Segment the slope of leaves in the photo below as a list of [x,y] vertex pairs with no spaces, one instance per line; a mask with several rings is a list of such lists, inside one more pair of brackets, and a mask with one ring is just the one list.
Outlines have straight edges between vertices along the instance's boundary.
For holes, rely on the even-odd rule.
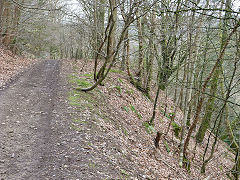
[[22,70],[32,64],[33,63],[37,61],[35,60],[22,57],[15,55],[10,51],[5,49],[2,47],[0,47],[0,87],[4,85],[7,81],[14,77],[17,73],[21,72]]
[[[142,177],[145,179],[202,179],[210,176],[213,179],[227,179],[226,173],[230,172],[230,171],[233,166],[233,156],[226,148],[225,144],[221,142],[218,142],[217,149],[212,160],[211,160],[206,168],[206,174],[201,174],[200,170],[202,163],[202,155],[208,139],[205,139],[203,143],[195,148],[195,142],[193,138],[191,139],[189,149],[189,156],[191,160],[195,156],[194,161],[191,161],[189,170],[187,170],[178,166],[179,152],[178,146],[180,142],[178,138],[176,138],[173,131],[173,126],[165,138],[161,138],[160,143],[160,148],[156,149],[154,145],[154,140],[157,130],[164,134],[167,130],[167,128],[170,121],[170,115],[174,112],[175,106],[170,98],[166,98],[164,92],[161,92],[158,107],[157,115],[154,129],[151,129],[151,132],[147,131],[144,122],[149,121],[153,107],[153,103],[140,92],[135,89],[124,72],[119,72],[112,70],[109,76],[105,81],[104,86],[100,86],[96,89],[105,97],[105,106],[99,106],[101,112],[106,114],[111,121],[105,121],[99,118],[98,125],[104,129],[107,135],[110,135],[114,141],[117,141],[121,148],[120,152],[134,164],[134,169],[143,171],[145,175]],[[75,63],[68,61],[68,65],[74,67],[78,77],[92,83],[93,61],[86,64],[82,61],[78,61]],[[177,110],[175,122],[180,124],[183,117],[182,113],[178,108]],[[165,104],[167,107],[165,117],[163,114],[165,108]],[[213,136],[210,139],[210,148],[213,141]],[[209,155],[209,151],[208,149],[207,158]],[[84,70],[81,73],[80,69]],[[152,91],[152,96],[155,94]]]

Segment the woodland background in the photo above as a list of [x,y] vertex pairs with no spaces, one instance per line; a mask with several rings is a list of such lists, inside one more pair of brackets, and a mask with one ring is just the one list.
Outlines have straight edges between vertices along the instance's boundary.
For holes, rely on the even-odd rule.
[[[140,0],[96,0],[92,1],[82,0],[71,1],[55,0],[0,0],[0,35],[1,45],[10,50],[15,54],[27,56],[33,58],[68,59],[81,60],[85,62],[94,61],[94,77],[95,83],[90,87],[77,89],[83,91],[90,91],[106,81],[112,67],[117,67],[122,71],[126,71],[131,83],[148,98],[152,101],[154,107],[147,123],[148,127],[153,128],[156,120],[155,116],[160,92],[164,90],[166,98],[171,97],[176,106],[170,117],[169,126],[173,125],[175,131],[180,140],[179,147],[179,167],[187,167],[190,160],[188,149],[190,138],[194,135],[196,146],[202,143],[207,131],[209,138],[214,136],[214,143],[206,145],[202,158],[201,172],[205,173],[205,168],[217,149],[217,140],[220,139],[226,143],[235,156],[234,164],[228,178],[238,179],[240,168],[239,148],[240,144],[240,32],[240,2],[236,0],[150,0],[146,1]],[[175,123],[174,119],[176,115],[177,107],[181,109],[184,115],[180,123]],[[157,132],[156,145],[158,147],[158,138],[161,134]],[[168,130],[164,135],[168,134]]]

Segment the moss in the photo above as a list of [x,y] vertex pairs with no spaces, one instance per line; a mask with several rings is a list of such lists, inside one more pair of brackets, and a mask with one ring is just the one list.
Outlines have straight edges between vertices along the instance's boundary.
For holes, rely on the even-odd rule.
[[217,92],[218,82],[218,78],[221,71],[221,69],[220,67],[222,66],[221,62],[218,67],[214,73],[212,79],[211,78],[210,90],[210,94],[213,95],[209,97],[205,108],[205,113],[202,122],[198,131],[196,137],[197,142],[199,143],[203,142],[204,137],[206,132],[209,127],[212,117],[212,115],[215,109],[214,110],[215,104],[215,96]]
[[201,143],[203,140],[206,132],[209,126],[210,120],[209,118],[204,118],[197,133],[196,137],[197,143]]
[[75,84],[75,79],[70,79],[68,82],[71,84]]

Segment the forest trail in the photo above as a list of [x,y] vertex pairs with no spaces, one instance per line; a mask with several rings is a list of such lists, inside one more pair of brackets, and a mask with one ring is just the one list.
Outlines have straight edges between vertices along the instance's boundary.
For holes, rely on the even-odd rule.
[[[112,71],[108,82],[91,92],[74,91],[74,86],[88,85],[92,80],[93,61],[87,64],[83,61],[74,62],[70,60],[44,60],[35,64],[0,91],[0,180],[60,180],[127,179],[139,180],[152,179],[199,179],[207,176],[199,173],[201,165],[200,158],[197,153],[198,162],[192,164],[192,169],[191,173],[177,165],[178,161],[175,145],[179,143],[178,139],[170,132],[166,139],[161,139],[159,151],[155,147],[153,141],[156,133],[149,133],[143,123],[149,118],[152,103],[138,91],[128,81],[125,74],[121,72]],[[231,169],[232,165],[229,154],[224,146],[219,145],[217,157],[223,157],[214,159],[209,166],[207,175],[211,173],[217,179],[227,179],[221,173],[220,168]],[[165,132],[168,125],[169,119],[158,113],[158,117],[162,121],[156,121],[156,131]],[[169,113],[173,102],[168,100]],[[161,95],[160,103],[164,101],[165,96]],[[202,148],[197,147],[197,152],[202,152]],[[121,86],[121,92],[115,87]]]
[[[79,109],[76,111],[69,103],[68,98],[71,88],[69,85],[69,76],[72,72],[62,60],[44,60],[32,66],[10,83],[2,90],[0,90],[0,180],[53,180],[82,179],[86,180],[97,179],[104,179],[121,175],[113,164],[101,149],[90,147],[96,144],[112,141],[112,137],[108,137],[96,127],[96,120],[84,111]],[[77,114],[79,122],[73,122]],[[82,128],[74,129],[76,123]],[[113,154],[117,154],[115,148]]]
[[57,154],[53,152],[55,151],[60,137],[56,127],[57,120],[62,118],[55,109],[57,103],[61,103],[58,91],[62,91],[59,82],[59,74],[61,63],[61,61],[53,60],[45,60],[33,66],[30,70],[26,72],[15,81],[6,88],[0,92],[0,173],[0,179],[12,180],[27,179],[41,179],[56,175],[55,174],[54,169],[57,164],[56,162]]
[[[72,71],[64,61],[58,60],[44,60],[34,65],[18,76],[2,90],[0,90],[0,180],[41,180],[45,179],[58,180],[72,179],[76,180],[81,179],[87,180],[98,179],[106,179],[124,176],[119,169],[119,163],[126,169],[134,167],[132,163],[127,163],[126,159],[122,156],[112,159],[113,154],[119,156],[119,145],[110,135],[106,134],[96,122],[100,117],[93,115],[83,107],[83,109],[76,109],[71,106],[68,99],[71,88],[69,82],[69,77]],[[140,175],[140,171],[135,170],[136,176]]]

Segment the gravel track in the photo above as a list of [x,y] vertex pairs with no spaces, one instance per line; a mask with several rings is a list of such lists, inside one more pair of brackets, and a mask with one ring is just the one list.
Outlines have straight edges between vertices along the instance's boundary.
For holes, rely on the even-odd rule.
[[31,69],[27,71],[8,87],[0,91],[0,175],[1,179],[11,180],[24,179],[49,179],[54,171],[53,169],[56,164],[53,154],[58,135],[58,132],[54,130],[54,121],[57,114],[54,110],[56,102],[59,99],[57,95],[60,88],[59,79],[59,72],[61,64],[61,61],[53,60],[46,60],[34,65]]

